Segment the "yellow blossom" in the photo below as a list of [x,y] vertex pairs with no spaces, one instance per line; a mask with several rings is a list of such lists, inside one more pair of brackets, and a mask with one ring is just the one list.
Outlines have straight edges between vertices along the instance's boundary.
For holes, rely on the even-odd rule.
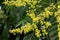
[[45,28],[44,30],[43,28],[42,33],[43,31],[43,35],[47,35],[48,34]]
[[49,18],[49,16],[51,13],[50,12],[46,10],[45,15],[46,18]]
[[60,16],[57,16],[56,20],[57,18],[57,22],[60,22]]
[[33,19],[33,22],[36,22],[41,18],[37,17]]
[[60,9],[60,5],[58,5],[57,8]]
[[40,31],[41,30],[36,29],[35,31],[35,35],[39,38],[41,36]]
[[38,28],[36,24],[33,23],[32,26],[35,30],[36,29]]
[[60,37],[60,30],[58,33],[58,37]]
[[46,28],[49,28],[47,27],[52,26],[50,22],[45,22]]

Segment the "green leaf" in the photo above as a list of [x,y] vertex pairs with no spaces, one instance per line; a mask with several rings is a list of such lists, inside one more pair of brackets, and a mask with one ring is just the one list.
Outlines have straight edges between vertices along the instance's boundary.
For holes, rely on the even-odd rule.
[[39,39],[35,37],[33,33],[28,35],[26,36],[25,36],[23,40],[37,40]]
[[18,37],[17,35],[16,40],[19,40],[19,36]]

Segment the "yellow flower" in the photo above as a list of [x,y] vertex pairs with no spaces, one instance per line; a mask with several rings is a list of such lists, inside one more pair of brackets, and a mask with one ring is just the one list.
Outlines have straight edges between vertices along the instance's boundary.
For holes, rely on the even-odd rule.
[[24,30],[25,35],[27,32],[28,34],[28,31],[26,27]]
[[55,17],[59,15],[58,14],[56,11],[54,14]]
[[56,20],[57,18],[57,22],[60,22],[60,16],[57,16]]
[[9,30],[10,33],[15,33],[16,32],[14,28],[13,30]]
[[13,33],[11,32],[13,31],[9,30],[10,33]]
[[31,31],[32,29],[32,25],[31,27],[30,23],[28,23],[25,25],[24,32],[25,34]]
[[43,28],[42,33],[43,31],[43,35],[47,35],[48,34],[45,28],[44,30]]
[[34,1],[33,4],[35,6],[37,2],[38,1]]
[[58,33],[58,37],[60,38],[60,30]]
[[60,5],[58,5],[57,8],[60,9]]
[[43,24],[42,28],[45,29],[46,28]]
[[41,20],[40,19],[40,23],[42,26],[45,22]]
[[53,25],[49,22],[45,22],[46,27],[47,29],[50,25],[51,26]]
[[18,33],[20,33],[20,28],[17,28],[16,31]]
[[39,22],[37,21],[41,18],[37,17],[33,19],[33,22]]
[[9,3],[7,2],[3,2],[3,4],[7,5]]
[[36,29],[35,31],[35,35],[39,38],[41,35],[40,30]]
[[43,28],[42,32],[46,32],[45,28],[44,30]]
[[33,20],[35,17],[35,13],[33,12],[30,14],[26,14],[29,15]]
[[35,33],[35,35],[39,38],[41,35],[42,34]]
[[12,33],[15,35],[16,35],[16,33]]
[[45,17],[48,18],[49,18],[49,16],[50,12],[48,11],[45,12]]
[[60,28],[58,28],[58,31],[60,31]]
[[33,23],[32,26],[35,30],[36,29],[38,28],[36,24]]
[[41,33],[40,32],[40,30],[36,29],[35,28],[35,32]]
[[30,11],[27,10],[26,12],[28,13]]
[[34,4],[33,6],[32,4],[30,8],[35,8]]

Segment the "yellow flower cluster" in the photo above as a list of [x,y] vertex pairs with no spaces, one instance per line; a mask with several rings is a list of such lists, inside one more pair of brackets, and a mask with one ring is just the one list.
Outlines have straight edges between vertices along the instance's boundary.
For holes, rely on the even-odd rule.
[[45,17],[48,18],[49,18],[50,15],[51,17],[53,13],[47,10],[45,12]]
[[32,24],[33,30],[34,31],[36,29],[38,29],[37,25],[34,23]]
[[25,6],[27,4],[21,0],[15,0],[17,1],[11,0],[12,1],[7,0],[9,1],[5,0],[6,1],[2,3],[9,6],[10,5],[15,5],[17,7],[21,6]]
[[25,34],[31,31],[32,29],[32,25],[31,27],[30,23],[28,23],[25,25],[24,32]]
[[[30,16],[32,18],[33,22],[38,22],[40,20],[41,21],[44,20],[45,18],[49,18],[50,15],[52,16],[53,14],[52,12],[49,12],[47,9],[44,13],[40,13],[39,15],[35,16],[34,10],[33,11],[31,10],[30,13],[27,13],[28,16]],[[27,12],[29,12],[28,10]],[[32,11],[32,12],[31,11]]]
[[58,26],[58,31],[60,31],[60,23],[56,26]]
[[60,10],[59,10],[55,12],[54,15],[56,17],[60,15]]
[[60,22],[60,16],[57,16],[56,20],[57,18],[57,22]]
[[[56,6],[51,4],[49,7],[45,8],[45,12],[44,12],[45,13],[45,16],[46,18],[49,18],[49,16],[53,16],[53,12],[49,10],[53,10],[54,8],[53,6]],[[52,6],[52,7],[51,7]]]
[[45,22],[46,27],[47,29],[50,25],[51,26],[53,25],[49,22]]
[[[35,14],[33,10],[30,11],[31,13],[30,14],[29,13],[26,14],[32,18],[33,22],[37,22],[40,19],[40,17],[36,17]],[[32,12],[31,11],[32,11]]]
[[32,20],[35,18],[35,14],[33,10],[30,10],[31,13],[30,14],[28,13],[26,14],[32,18]]
[[59,9],[60,9],[60,4],[56,7]]
[[20,28],[16,28],[18,29],[9,30],[9,32],[14,34],[15,36],[17,31],[17,33],[20,33]]
[[58,29],[58,36],[59,40],[60,40],[60,5],[57,6],[58,11],[56,13],[56,19],[59,24],[57,25]]
[[58,34],[59,40],[60,40],[60,23],[56,26],[58,26]]
[[37,21],[41,18],[37,17],[33,19],[33,22],[39,22]]
[[58,13],[56,11],[54,14],[54,17],[58,16]]
[[[49,33],[45,30],[50,27],[49,26],[52,26],[52,24],[50,22],[46,22],[44,21],[45,18],[49,18],[49,16],[52,16],[53,14],[52,12],[49,11],[50,9],[48,11],[48,8],[45,9],[45,11],[42,13],[39,14],[39,15],[36,16],[36,14],[34,13],[34,10],[33,11],[32,10],[27,11],[27,15],[30,16],[32,18],[33,22],[40,22],[41,25],[44,25],[45,24],[45,26],[44,26],[45,28],[42,29],[43,35],[47,35]],[[41,36],[40,32],[38,32],[38,30],[36,28],[37,31],[35,35],[38,37]],[[31,11],[32,11],[32,12]],[[37,27],[36,27],[37,28]]]
[[[50,18],[48,17],[53,15],[53,13],[54,12],[48,11],[52,9],[48,9],[52,7],[47,7],[46,9],[45,7],[45,11],[36,16],[35,12],[33,11],[35,10],[31,10],[27,11],[28,13],[27,14],[32,18],[33,22],[38,22],[40,20],[41,23],[45,18]],[[31,11],[32,11],[32,12],[31,13]],[[29,14],[29,12],[30,12],[30,13]]]
[[41,35],[40,30],[36,29],[35,31],[35,35],[39,38]]
[[[17,6],[15,7],[26,6],[26,3],[30,5],[32,9],[33,8],[34,8],[38,1],[36,0],[4,0],[6,1],[2,3],[6,5],[11,5],[9,6],[13,5]],[[38,0],[40,1],[42,0]]]
[[40,20],[40,24],[42,25],[46,22]]
[[43,31],[43,35],[47,35],[48,34],[45,28],[44,30],[43,28],[42,33]]
[[26,34],[31,31],[35,31],[35,35],[38,37],[42,36],[41,35],[40,30],[38,30],[38,26],[37,28],[36,24],[33,23],[32,25],[29,23],[25,24],[27,25],[20,27],[22,28],[12,29],[14,30],[9,30],[9,32],[14,34],[15,36],[17,32],[18,35],[18,33],[22,34],[23,31],[25,35]]
[[60,40],[60,4],[58,4],[57,7],[57,12],[55,14],[56,19],[58,23],[57,27],[58,27],[57,31],[58,29],[58,36],[59,40]]
[[[22,34],[23,31],[24,33],[25,34],[26,34],[31,31],[35,31],[35,35],[38,37],[42,36],[40,32],[40,30],[38,30],[38,26],[37,28],[36,24],[33,23],[32,25],[29,23],[25,24],[27,25],[21,27],[21,28],[14,29],[9,31],[9,32],[14,34],[15,36],[17,32],[18,33]],[[47,32],[45,28],[47,28],[48,27],[43,26],[46,27],[44,28],[43,27],[42,33],[43,31],[43,35],[47,35],[48,33]],[[52,25],[48,22],[46,22],[46,26],[50,26]]]
[[59,40],[60,40],[60,32],[59,30],[58,35]]
[[[42,25],[44,26],[40,26],[42,27],[42,31],[43,33],[41,34],[46,35],[48,34],[48,33],[46,29],[48,29],[50,25],[51,26],[53,25],[49,22],[44,22]],[[46,25],[44,25],[44,24],[45,24]]]
[[18,33],[22,34],[23,30],[25,34],[32,30],[32,28],[30,24],[30,23],[25,24],[27,25],[20,27],[22,28],[18,28],[16,29],[10,30],[10,33]]
[[32,25],[33,29],[34,32],[35,30],[35,35],[39,38],[41,36],[42,36],[40,32],[40,30],[38,30],[38,26],[37,28],[36,24],[33,23]]

